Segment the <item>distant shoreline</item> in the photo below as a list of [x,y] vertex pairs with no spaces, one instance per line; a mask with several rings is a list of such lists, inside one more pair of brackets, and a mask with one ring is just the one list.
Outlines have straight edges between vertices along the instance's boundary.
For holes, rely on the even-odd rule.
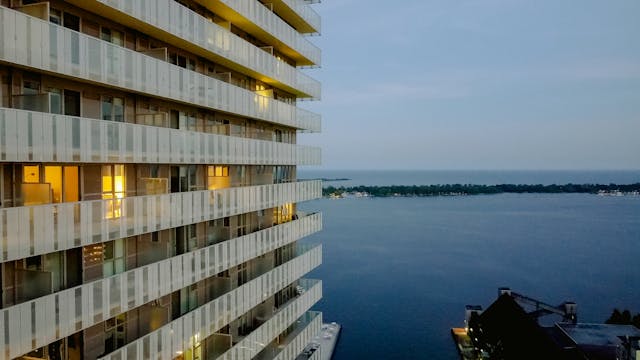
[[458,184],[430,185],[414,185],[410,186],[402,185],[380,186],[358,186],[338,187],[330,186],[323,188],[323,196],[333,198],[340,198],[352,196],[359,197],[420,197],[443,196],[490,195],[494,194],[513,193],[521,194],[528,193],[560,194],[575,193],[595,194],[605,196],[620,196],[629,195],[640,196],[640,183],[632,184],[585,184],[543,185],[504,184],[494,185]]
[[310,179],[303,179],[306,180],[320,180],[324,182],[332,182],[345,181],[349,181],[353,179],[347,178],[312,178]]

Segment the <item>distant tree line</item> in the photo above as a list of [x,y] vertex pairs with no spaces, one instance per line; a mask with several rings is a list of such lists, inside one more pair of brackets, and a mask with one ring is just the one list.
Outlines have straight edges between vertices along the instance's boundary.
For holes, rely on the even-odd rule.
[[611,316],[607,319],[605,323],[610,324],[629,325],[633,325],[640,329],[640,313],[632,316],[630,310],[625,310],[621,312],[620,310],[616,308],[613,311]]
[[564,185],[524,185],[510,184],[488,185],[460,184],[430,185],[414,185],[408,186],[402,185],[380,186],[362,186],[340,187],[329,186],[323,189],[323,195],[327,196],[332,194],[339,195],[345,193],[362,192],[377,197],[402,196],[426,196],[459,195],[497,194],[506,193],[590,193],[595,194],[601,191],[609,192],[620,191],[624,193],[640,191],[640,183],[629,184],[625,185],[613,184],[573,184],[569,183]]

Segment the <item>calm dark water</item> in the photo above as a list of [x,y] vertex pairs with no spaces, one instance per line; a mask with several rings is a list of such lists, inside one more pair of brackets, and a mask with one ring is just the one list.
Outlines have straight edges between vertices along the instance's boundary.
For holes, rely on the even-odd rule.
[[603,322],[614,307],[627,308],[640,313],[640,197],[603,197],[581,194],[564,195],[506,194],[489,196],[320,200],[301,205],[304,209],[324,212],[324,231],[305,241],[324,243],[324,263],[310,277],[323,279],[325,297],[315,308],[324,312],[325,321],[337,321],[345,327],[334,359],[456,359],[456,353],[449,334],[450,327],[463,325],[465,304],[488,305],[495,299],[498,287],[504,286],[554,304],[569,300],[577,301],[579,320],[589,322]]

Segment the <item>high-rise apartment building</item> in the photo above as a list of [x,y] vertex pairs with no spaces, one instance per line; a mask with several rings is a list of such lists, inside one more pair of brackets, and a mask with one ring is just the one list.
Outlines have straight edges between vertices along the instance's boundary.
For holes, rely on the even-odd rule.
[[298,99],[319,99],[320,84],[300,69],[320,65],[320,51],[305,35],[320,32],[320,19],[308,0],[0,0],[0,359],[294,359],[321,327],[321,314],[309,310],[321,297],[321,282],[302,278],[321,263],[321,247],[298,244],[298,240],[321,229],[321,214],[298,212],[296,203],[321,197],[320,181],[296,181],[296,165],[319,165],[320,149],[296,145],[297,132],[319,132],[320,116],[297,107]]

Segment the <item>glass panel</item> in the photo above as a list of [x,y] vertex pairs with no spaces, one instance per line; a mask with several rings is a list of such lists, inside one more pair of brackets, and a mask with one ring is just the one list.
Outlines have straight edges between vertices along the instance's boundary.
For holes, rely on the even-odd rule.
[[64,166],[64,174],[63,197],[63,201],[68,202],[74,202],[79,201],[79,189],[78,170],[78,166]]
[[113,98],[111,97],[103,97],[102,100],[102,104],[101,108],[102,112],[102,119],[105,120],[112,120],[112,108]]
[[25,165],[23,168],[23,181],[26,183],[39,183],[40,181],[39,170],[39,166],[37,165]]
[[80,93],[76,91],[68,90],[64,89],[64,114],[71,116],[80,116]]
[[124,100],[121,98],[116,98],[118,97],[114,98],[113,99],[113,119],[114,121],[123,122],[124,120]]
[[52,202],[58,203],[62,201],[62,166],[45,166],[45,183],[48,183],[50,185],[52,192]]

